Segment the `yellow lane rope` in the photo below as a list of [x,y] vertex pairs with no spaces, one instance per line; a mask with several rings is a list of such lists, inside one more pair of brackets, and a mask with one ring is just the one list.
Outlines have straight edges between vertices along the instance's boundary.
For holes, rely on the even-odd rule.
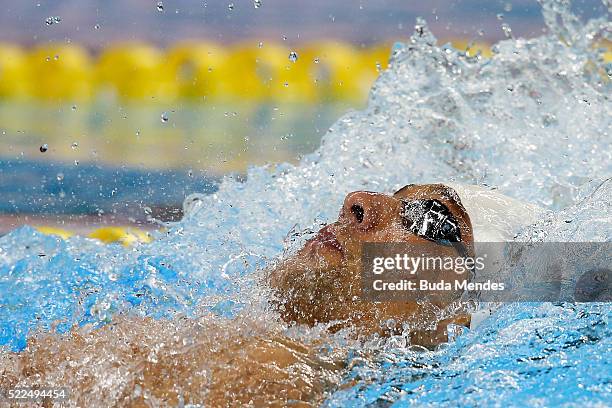
[[[94,229],[86,237],[96,239],[106,244],[115,243],[119,243],[125,246],[131,246],[137,243],[148,243],[153,240],[152,235],[146,231],[131,227],[108,226]],[[47,226],[39,226],[35,228],[40,232],[47,235],[53,235],[58,236],[63,239],[66,239],[76,234],[72,233],[74,232],[59,228]]]
[[[325,41],[288,48],[285,44],[263,43],[242,43],[226,46],[209,42],[181,42],[164,51],[144,43],[128,43],[111,45],[96,56],[78,44],[43,44],[27,50],[15,45],[0,42],[0,100],[13,98],[60,101],[73,103],[110,98],[156,102],[167,102],[180,99],[203,100],[237,100],[311,102],[324,101],[363,101],[379,71],[387,66],[390,44],[382,44],[366,47],[357,47],[351,44],[332,41]],[[475,44],[457,39],[455,46],[474,54],[479,49],[484,57],[490,56],[489,45],[482,43]]]

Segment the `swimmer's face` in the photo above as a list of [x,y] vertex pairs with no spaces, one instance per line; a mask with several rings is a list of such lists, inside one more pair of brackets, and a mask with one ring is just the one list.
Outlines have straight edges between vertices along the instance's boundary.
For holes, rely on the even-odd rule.
[[[270,284],[277,292],[279,309],[284,321],[310,325],[332,322],[339,328],[346,326],[355,326],[369,332],[386,331],[380,326],[388,327],[389,318],[400,325],[404,322],[414,323],[416,319],[429,320],[428,312],[415,302],[375,303],[361,297],[361,263],[362,247],[364,243],[381,243],[402,242],[429,245],[437,256],[462,256],[473,253],[473,238],[470,220],[455,191],[443,185],[408,185],[392,195],[361,191],[351,193],[346,196],[337,221],[323,228],[293,256],[283,261],[270,275]],[[441,308],[457,297],[457,293],[449,293],[448,297],[432,302]],[[463,253],[448,243],[459,243],[465,245]],[[438,273],[435,278],[445,278]]]

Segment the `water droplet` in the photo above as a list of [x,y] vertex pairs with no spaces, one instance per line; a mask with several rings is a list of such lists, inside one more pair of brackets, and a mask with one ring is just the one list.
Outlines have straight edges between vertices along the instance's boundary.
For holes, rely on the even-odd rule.
[[504,14],[502,13],[498,13],[496,16],[498,20],[501,20],[499,21],[503,20],[504,16]]
[[193,170],[189,169],[187,173],[188,177],[193,177],[194,173],[193,174]]
[[74,160],[74,165],[77,166],[79,165],[79,160]]
[[47,152],[49,147],[48,148],[48,144],[44,143],[46,144],[42,144],[39,149],[41,153],[43,153]]
[[261,40],[258,44],[258,48],[262,48],[264,44]]
[[314,63],[317,64],[319,64],[320,60],[318,57],[314,59]]
[[553,114],[544,114],[542,118],[542,123],[544,127],[550,127],[555,125],[559,123],[558,122],[557,117]]
[[64,178],[64,174],[60,172],[61,173],[58,173],[56,177],[57,181],[62,181]]
[[253,4],[255,9],[257,9],[261,7],[262,5],[262,1],[260,0],[254,0]]
[[77,106],[75,105],[74,105],[70,108],[74,111],[78,110],[77,109]]
[[95,30],[99,30],[101,26],[99,25],[101,24],[95,24],[94,27]]
[[45,23],[48,27],[49,26],[56,24],[59,24],[61,21],[61,17],[57,16],[50,16],[45,19]]
[[162,1],[158,1],[157,6],[158,13],[159,12],[163,12],[164,10],[164,6]]
[[228,10],[230,11],[234,10],[234,3],[230,3],[229,5],[228,3]]
[[387,329],[393,329],[395,328],[397,324],[395,320],[393,319],[389,319],[384,322],[384,323]]
[[512,4],[510,3],[505,3],[504,7],[504,11],[509,12],[512,10]]
[[76,150],[78,147],[78,141],[77,143],[76,141],[72,143],[71,146],[72,150]]
[[289,54],[289,60],[294,63],[298,60],[298,56],[297,52],[293,51],[292,50]]
[[501,27],[504,34],[507,38],[511,38],[512,36],[512,31],[510,27],[507,23],[503,23]]
[[483,29],[479,29],[477,32],[478,35],[482,37],[483,35],[484,37],[485,31]]
[[168,114],[167,112],[163,112],[161,115],[161,120],[163,123],[167,123],[169,119]]

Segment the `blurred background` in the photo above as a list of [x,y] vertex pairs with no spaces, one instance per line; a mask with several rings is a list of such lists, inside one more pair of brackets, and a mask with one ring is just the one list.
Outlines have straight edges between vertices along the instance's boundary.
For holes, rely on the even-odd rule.
[[[135,225],[144,230],[157,227],[153,220],[179,220],[183,198],[191,192],[212,192],[223,174],[244,177],[248,166],[282,162],[296,162],[303,155],[315,150],[328,127],[347,110],[364,108],[372,82],[386,67],[393,43],[409,38],[417,16],[425,17],[440,44],[449,43],[475,57],[490,58],[490,45],[508,36],[525,37],[541,36],[545,27],[536,0],[496,1],[473,0],[413,2],[399,0],[367,1],[198,0],[128,0],[113,2],[98,0],[4,1],[0,1],[0,235],[24,223],[36,225],[45,231],[60,234],[92,232],[102,239],[117,240],[125,231],[99,227]],[[575,3],[576,11],[585,18],[603,13],[600,0],[587,0]]]

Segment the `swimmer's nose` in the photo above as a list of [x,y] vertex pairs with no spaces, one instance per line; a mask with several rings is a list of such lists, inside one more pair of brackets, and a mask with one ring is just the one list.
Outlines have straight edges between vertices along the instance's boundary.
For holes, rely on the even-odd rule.
[[351,192],[346,197],[340,215],[340,221],[348,224],[362,230],[367,230],[385,223],[392,219],[395,214],[399,214],[399,201],[391,196],[379,193],[363,191]]

